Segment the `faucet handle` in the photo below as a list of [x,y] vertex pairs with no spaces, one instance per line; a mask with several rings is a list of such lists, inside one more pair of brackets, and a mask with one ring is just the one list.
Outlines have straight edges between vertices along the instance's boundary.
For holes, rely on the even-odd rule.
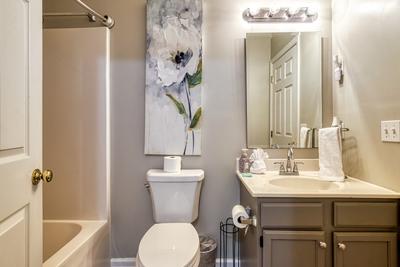
[[274,166],[275,165],[279,164],[280,166],[279,170],[280,172],[284,172],[285,171],[284,162],[282,161],[278,162],[274,162]]
[[298,167],[298,165],[304,165],[304,162],[296,161],[294,161],[293,172],[299,173],[297,172],[299,172]]

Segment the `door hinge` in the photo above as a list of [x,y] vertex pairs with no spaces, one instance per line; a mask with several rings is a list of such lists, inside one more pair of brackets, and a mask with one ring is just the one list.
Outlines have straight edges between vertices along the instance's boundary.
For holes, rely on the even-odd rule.
[[270,131],[270,138],[273,138],[273,131]]
[[263,248],[264,243],[263,239],[264,241],[263,236],[260,236],[259,243],[260,247]]

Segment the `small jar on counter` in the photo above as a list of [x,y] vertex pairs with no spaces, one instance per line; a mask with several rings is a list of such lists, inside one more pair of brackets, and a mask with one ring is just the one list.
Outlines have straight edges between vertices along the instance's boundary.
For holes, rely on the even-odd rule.
[[242,151],[241,155],[239,159],[239,172],[242,173],[246,173],[250,172],[250,160],[248,154],[248,149],[242,149]]

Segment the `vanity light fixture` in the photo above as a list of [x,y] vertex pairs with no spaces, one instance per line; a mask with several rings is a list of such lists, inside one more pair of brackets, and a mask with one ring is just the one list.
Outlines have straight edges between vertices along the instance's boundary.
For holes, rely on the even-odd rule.
[[284,22],[295,23],[307,23],[314,22],[318,17],[318,13],[311,8],[307,7],[301,7],[296,9],[285,7],[279,8],[261,8],[255,9],[247,8],[243,13],[243,19],[250,23],[258,22],[267,23],[280,23]]

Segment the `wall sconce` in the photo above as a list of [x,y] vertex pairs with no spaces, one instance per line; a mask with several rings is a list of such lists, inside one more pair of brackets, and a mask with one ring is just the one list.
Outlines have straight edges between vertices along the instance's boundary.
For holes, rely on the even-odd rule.
[[344,72],[343,74],[344,67],[343,58],[338,55],[337,55],[333,57],[334,76],[335,81],[336,81],[341,85],[343,84]]
[[285,8],[263,8],[253,9],[247,8],[243,13],[243,19],[250,23],[258,22],[267,23],[280,23],[284,22],[289,23],[309,23],[315,21],[318,17],[318,13],[307,7],[303,7],[295,9],[291,8],[283,7]]

